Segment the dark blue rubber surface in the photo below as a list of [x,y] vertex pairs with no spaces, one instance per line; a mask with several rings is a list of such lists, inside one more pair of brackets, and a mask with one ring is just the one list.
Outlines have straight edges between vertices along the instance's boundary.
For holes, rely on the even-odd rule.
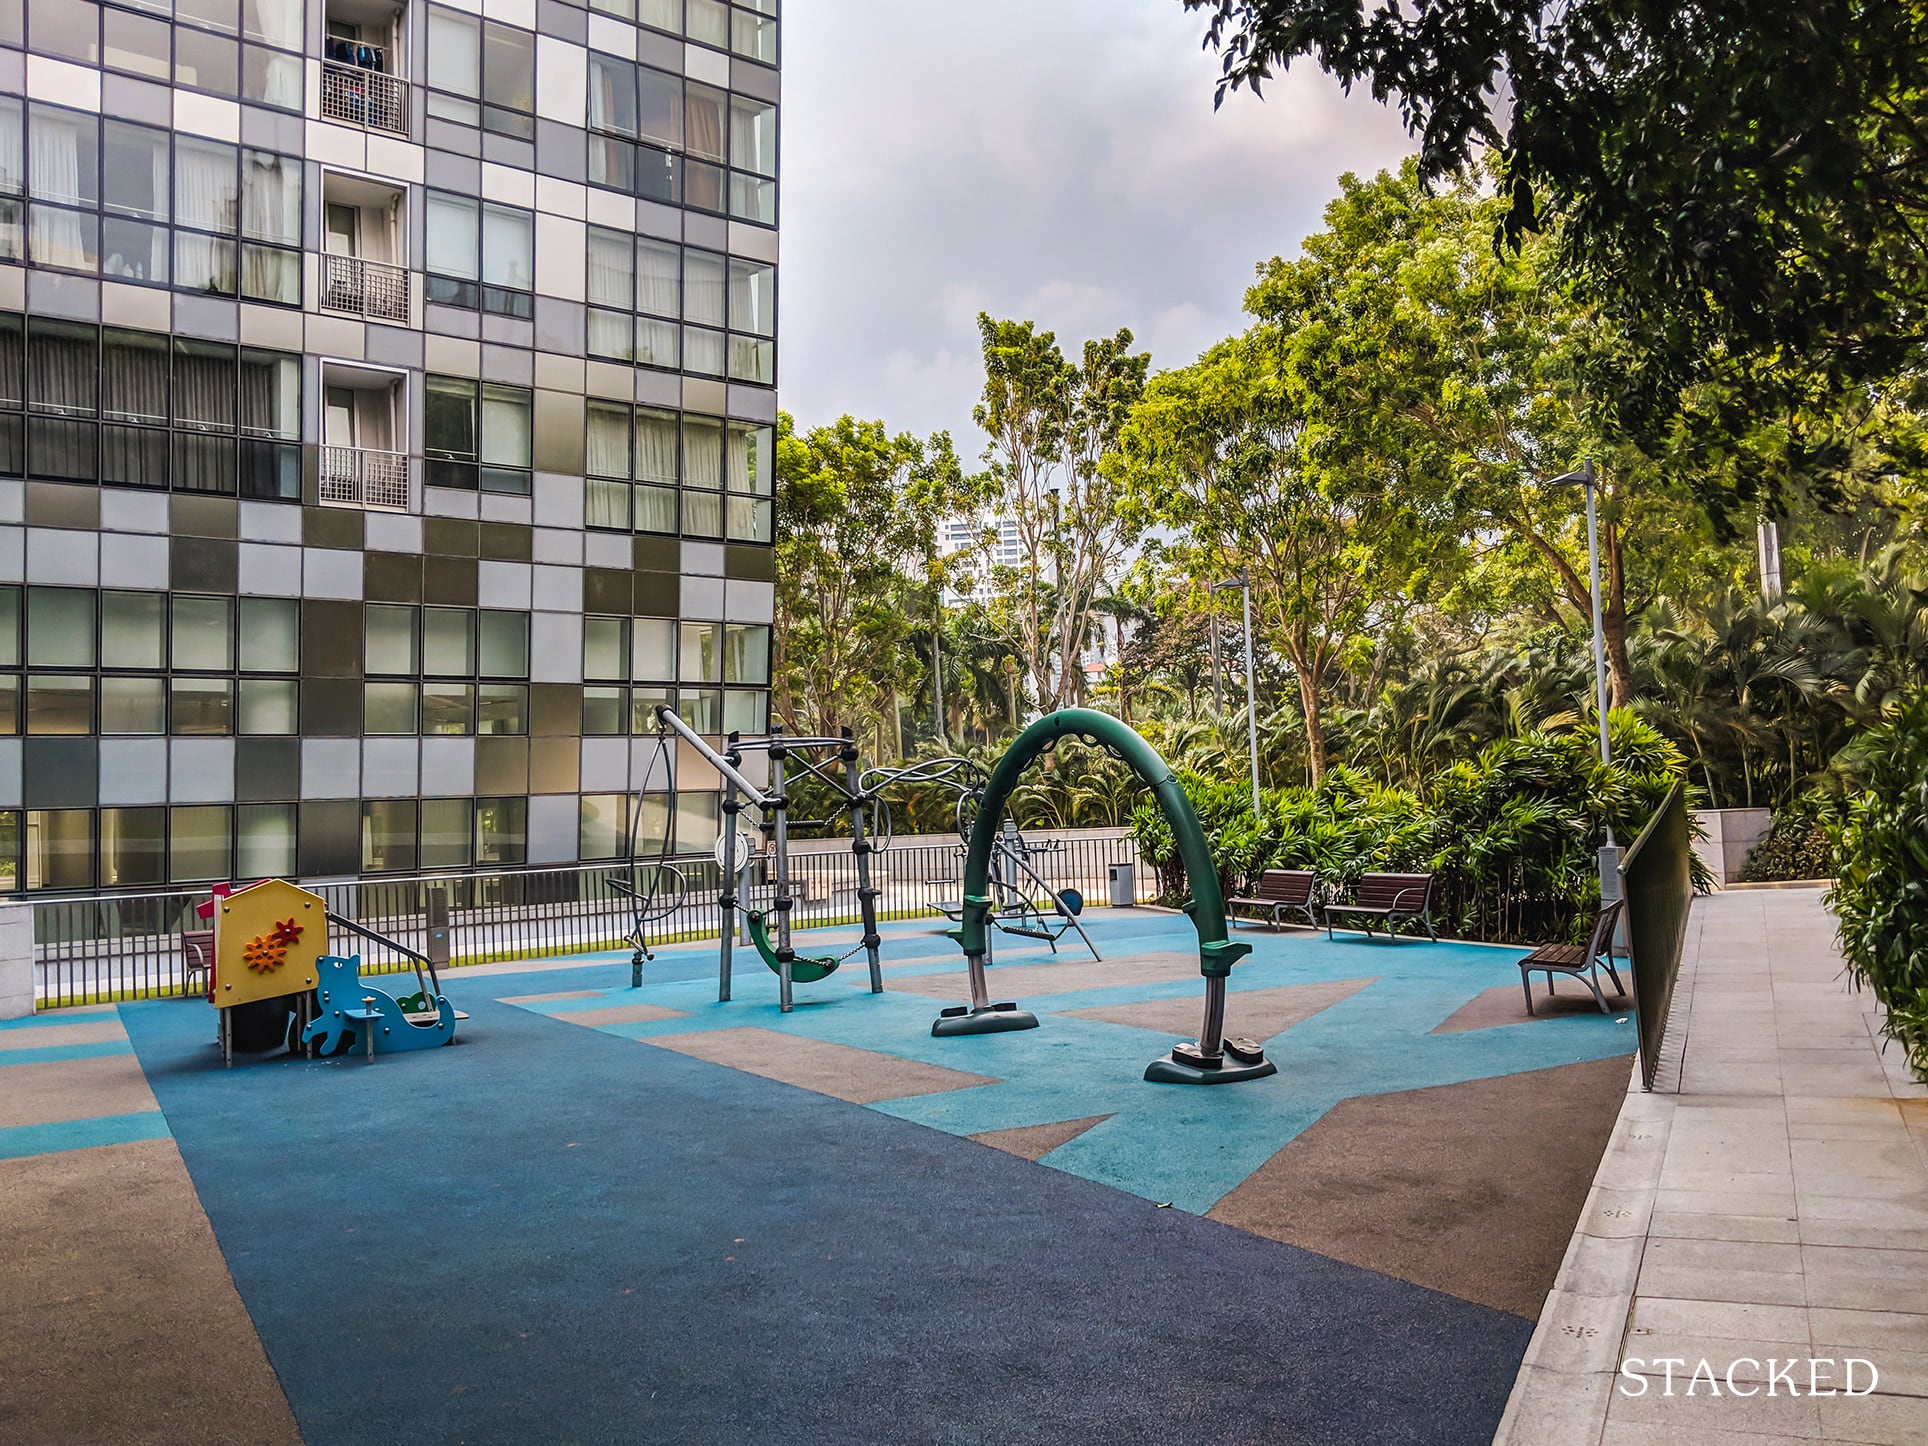
[[[1185,1442],[1483,1443],[1490,1440],[1532,1328],[1526,1321],[1265,1240],[865,1108],[491,1002],[479,980],[461,992],[468,1020],[456,1047],[385,1059],[219,1065],[206,1008],[173,1000],[120,1010],[275,1369],[311,1446],[353,1442]],[[488,995],[579,988],[574,970],[486,982]]]

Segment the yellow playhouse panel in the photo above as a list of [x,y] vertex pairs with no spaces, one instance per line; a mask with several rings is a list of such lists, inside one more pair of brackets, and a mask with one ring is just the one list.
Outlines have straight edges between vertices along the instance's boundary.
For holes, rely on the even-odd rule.
[[282,880],[267,880],[218,899],[215,915],[215,979],[213,1003],[221,1008],[315,989],[318,976],[317,960],[327,952],[326,905],[321,897]]

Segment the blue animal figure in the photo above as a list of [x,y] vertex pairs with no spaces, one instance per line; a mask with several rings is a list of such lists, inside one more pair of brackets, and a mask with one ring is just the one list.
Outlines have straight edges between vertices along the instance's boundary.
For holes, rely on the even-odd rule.
[[[365,1041],[364,1030],[374,1030],[375,1052],[425,1049],[453,1042],[456,1012],[444,996],[434,997],[437,1019],[432,1023],[414,1023],[396,999],[359,979],[360,955],[350,957],[322,956],[317,962],[319,1015],[303,1032],[303,1043],[317,1044],[320,1055],[331,1055]],[[361,1017],[372,1011],[378,1018]]]

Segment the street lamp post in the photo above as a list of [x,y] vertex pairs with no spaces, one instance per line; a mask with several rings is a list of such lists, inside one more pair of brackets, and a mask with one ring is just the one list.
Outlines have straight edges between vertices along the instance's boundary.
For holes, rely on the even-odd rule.
[[[1591,458],[1587,458],[1581,469],[1558,476],[1546,484],[1549,488],[1574,485],[1584,488],[1586,504],[1591,598],[1592,641],[1600,758],[1603,765],[1610,764],[1612,755],[1608,723],[1609,699],[1605,659],[1596,498],[1599,478]],[[1602,905],[1620,896],[1618,867],[1619,850],[1610,819],[1606,822],[1606,839],[1597,856]]]
[[1254,656],[1249,571],[1242,570],[1236,577],[1213,585],[1213,593],[1236,588],[1242,592],[1246,685],[1248,708],[1248,739],[1253,809],[1256,818],[1261,811],[1256,720]]

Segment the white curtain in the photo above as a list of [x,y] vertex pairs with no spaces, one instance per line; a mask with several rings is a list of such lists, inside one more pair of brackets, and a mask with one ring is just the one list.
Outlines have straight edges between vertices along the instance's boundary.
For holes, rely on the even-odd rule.
[[588,233],[588,301],[590,305],[630,310],[634,301],[633,255],[629,235],[592,226]]
[[652,315],[675,318],[681,313],[681,248],[672,243],[639,238],[636,244],[636,311]]
[[595,476],[627,479],[630,475],[630,432],[631,410],[628,406],[613,406],[591,402],[587,410],[586,472]]
[[532,451],[530,394],[520,389],[484,385],[481,395],[480,460],[485,464],[521,468],[530,467]]
[[53,110],[37,104],[32,113],[30,164],[30,183],[34,199],[92,206],[97,202],[95,181],[98,131],[95,116]]
[[739,95],[732,95],[729,145],[731,165],[766,176],[775,176],[776,108],[770,104]]
[[165,425],[169,419],[168,383],[170,379],[166,338],[146,333],[109,331],[104,336],[102,369],[103,413],[111,420],[136,421]]
[[635,477],[642,481],[674,484],[677,479],[677,417],[671,413],[640,410],[636,413],[635,444]]
[[726,434],[725,484],[731,491],[749,491],[751,487],[751,455],[750,438],[752,429],[747,429],[738,424],[733,423],[728,426]]
[[686,148],[690,155],[721,161],[725,159],[725,122],[727,102],[726,93],[689,82],[685,90]]
[[725,258],[715,254],[691,249],[685,252],[685,278],[684,317],[687,321],[718,327],[725,325],[726,277]]
[[473,281],[478,275],[479,223],[476,202],[461,197],[433,191],[427,196],[426,217],[427,268],[431,273]]
[[95,413],[98,400],[97,376],[98,346],[92,327],[57,322],[35,321],[31,332],[27,372],[33,409],[88,417]]
[[432,88],[471,98],[480,96],[480,21],[433,5],[428,12],[428,81]]
[[239,419],[241,430],[247,435],[299,440],[299,402],[300,380],[299,359],[286,354],[248,350],[241,353],[239,380]]
[[483,210],[482,228],[483,254],[482,279],[486,284],[522,291],[533,289],[532,234],[532,218],[529,212],[486,204]]
[[[175,213],[177,224],[227,236],[235,231],[238,219],[236,148],[223,143],[178,136],[175,147]],[[235,292],[235,260],[233,243],[212,235],[176,233],[175,280],[180,287],[231,295]]]
[[301,61],[299,56],[248,46],[245,57],[244,92],[248,98],[273,107],[299,111],[302,99],[301,86],[302,80]]
[[714,490],[723,486],[723,461],[722,422],[715,420],[684,416],[684,479],[686,486]]
[[[242,154],[242,234],[291,248],[300,246],[301,162],[295,158],[249,150]],[[244,248],[243,290],[250,297],[287,303],[298,302],[300,286],[299,258],[295,251],[253,246]]]
[[636,331],[635,361],[640,365],[673,368],[679,367],[680,349],[679,340],[680,330],[675,322],[642,317],[635,319]]
[[24,193],[26,178],[24,159],[24,124],[22,102],[16,98],[0,97],[0,194],[16,196]]
[[766,264],[731,258],[729,262],[729,316],[732,329],[768,337],[773,331],[774,268]]
[[302,46],[303,0],[245,0],[244,31],[249,38],[262,40],[287,50],[299,50]]
[[682,33],[682,0],[637,0],[636,17],[641,24],[676,33]]
[[234,347],[222,344],[177,339],[174,372],[174,410],[178,423],[199,430],[233,431],[235,423],[236,372]]
[[728,48],[728,7],[717,0],[687,0],[686,26],[689,38],[720,48]]

